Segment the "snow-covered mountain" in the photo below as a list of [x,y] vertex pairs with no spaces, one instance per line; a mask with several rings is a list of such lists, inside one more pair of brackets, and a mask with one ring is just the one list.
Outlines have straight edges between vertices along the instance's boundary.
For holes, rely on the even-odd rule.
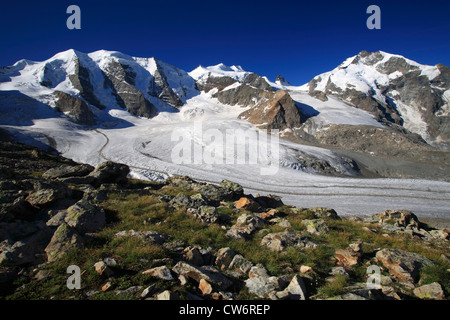
[[[91,124],[108,118],[108,112],[115,109],[126,110],[133,115],[150,118],[162,111],[173,111],[184,104],[187,99],[198,94],[194,80],[184,71],[154,58],[136,58],[118,52],[102,50],[87,54],[72,50],[68,50],[57,54],[46,61],[38,62],[27,60],[21,60],[9,67],[5,67],[0,70],[0,89],[2,93],[2,101],[13,99],[16,105],[2,106],[4,113],[2,124],[12,124],[10,120],[19,117],[21,105],[21,100],[32,101],[54,107],[63,112],[68,116],[83,124]],[[28,121],[37,116],[36,112],[30,116],[26,112],[20,117],[22,121]],[[74,108],[75,104],[83,107]]]
[[316,76],[306,86],[310,94],[322,100],[326,100],[328,95],[334,96],[374,115],[378,121],[386,124],[395,123],[414,133],[418,134],[430,144],[445,148],[450,146],[449,108],[450,90],[450,68],[440,64],[434,66],[422,65],[399,55],[395,55],[380,51],[371,53],[362,50],[358,55],[348,58],[343,63],[333,70]]
[[[385,179],[361,180],[357,177],[422,178],[434,180],[449,180],[448,154],[429,145],[416,134],[404,108],[413,110],[427,99],[421,85],[429,86],[428,90],[444,101],[448,95],[448,67],[420,67],[400,58],[390,61],[385,53],[359,54],[329,73],[316,77],[308,84],[296,87],[280,76],[273,83],[267,78],[234,66],[228,67],[222,64],[208,67],[199,67],[189,73],[154,58],[137,58],[113,51],[102,50],[86,54],[70,49],[41,62],[21,60],[11,66],[0,68],[0,127],[9,131],[19,141],[43,147],[49,146],[68,158],[93,165],[108,160],[129,164],[132,176],[147,179],[160,179],[175,174],[188,175],[198,180],[216,183],[226,177],[243,185],[248,192],[271,193],[282,195],[288,203],[304,206],[328,206],[351,214],[372,213],[394,208],[408,209],[426,214],[447,212],[449,200],[442,196],[450,191],[449,182]],[[437,99],[437,110],[422,117],[432,142],[446,142],[445,125],[448,121],[448,105]],[[216,161],[206,163],[196,160],[185,163],[174,162],[173,155],[181,140],[190,144],[193,150]],[[259,156],[256,164],[240,164],[232,162],[240,157],[251,158],[255,151],[267,148],[265,142],[273,139],[273,129],[280,130],[279,151]],[[228,131],[238,132],[243,138],[230,147],[207,135],[212,132],[226,137]],[[277,173],[270,176],[260,175],[261,169],[279,166]],[[430,119],[438,119],[440,131],[436,136],[430,128],[434,128]],[[358,103],[372,98],[377,104],[375,109],[364,107],[367,103]],[[355,197],[361,200],[356,205]]]

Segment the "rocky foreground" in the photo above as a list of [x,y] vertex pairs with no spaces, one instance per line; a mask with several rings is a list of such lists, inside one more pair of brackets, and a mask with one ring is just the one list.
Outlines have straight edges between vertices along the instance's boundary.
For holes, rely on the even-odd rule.
[[[216,300],[241,299],[335,299],[354,300],[377,299],[448,299],[450,287],[450,253],[448,229],[431,228],[409,211],[387,211],[363,218],[339,217],[332,208],[300,208],[287,205],[277,196],[245,195],[241,185],[225,180],[218,185],[197,182],[187,177],[176,176],[157,183],[127,179],[129,169],[126,165],[106,162],[94,167],[82,164],[30,147],[12,142],[0,142],[0,294],[3,299],[197,299]],[[73,264],[81,269],[80,289],[69,289],[67,268]],[[379,284],[368,286],[368,280],[373,279],[373,270],[380,270]]]

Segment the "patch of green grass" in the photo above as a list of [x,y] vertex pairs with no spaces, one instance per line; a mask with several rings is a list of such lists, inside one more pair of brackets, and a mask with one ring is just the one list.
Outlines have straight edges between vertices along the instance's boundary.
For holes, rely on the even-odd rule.
[[348,279],[346,276],[342,275],[336,275],[332,281],[327,281],[324,285],[319,288],[318,289],[318,294],[329,298],[332,297],[339,295],[346,293],[345,292],[344,288],[348,285]]
[[450,262],[441,260],[432,266],[423,267],[420,271],[421,281],[424,284],[429,284],[434,282],[438,282],[443,288],[447,294],[450,293],[450,272],[448,272],[450,266]]

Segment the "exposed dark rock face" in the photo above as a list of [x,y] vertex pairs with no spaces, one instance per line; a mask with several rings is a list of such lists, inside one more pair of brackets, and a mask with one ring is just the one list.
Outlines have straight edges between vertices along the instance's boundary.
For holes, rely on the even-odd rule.
[[251,73],[244,78],[243,83],[246,84],[247,84],[258,89],[270,91],[275,91],[275,89],[270,86],[265,79],[258,75],[254,73]]
[[251,106],[255,106],[262,101],[270,98],[274,94],[270,91],[265,91],[261,89],[255,88],[246,84],[242,84],[237,87],[225,90],[220,91],[214,94],[213,97],[217,98],[221,103],[231,105],[239,105],[245,107]]
[[262,77],[254,73],[249,73],[241,80],[237,80],[227,76],[212,76],[210,72],[207,77],[197,82],[198,89],[207,92],[216,89],[217,91],[212,94],[212,97],[217,98],[221,103],[229,105],[237,105],[251,108],[244,112],[237,118],[245,119],[254,124],[258,125],[264,129],[278,129],[295,128],[300,126],[300,124],[306,120],[306,116],[302,114],[292,99],[287,91],[281,90],[277,91]]
[[[331,72],[316,77],[309,82],[309,93],[321,100],[325,100],[327,95],[333,95],[345,101],[374,115],[379,122],[386,123],[392,123],[403,126],[407,129],[422,136],[427,142],[437,147],[445,149],[449,147],[450,131],[448,109],[448,98],[444,93],[450,89],[450,69],[442,64],[433,67],[420,65],[400,56],[390,55],[380,52],[370,53],[362,50],[351,62],[343,64]],[[346,69],[351,69],[355,67],[363,70],[371,75],[354,75],[351,70],[348,74]],[[355,81],[362,85],[356,87],[350,83]],[[347,82],[346,87],[342,87],[343,80]],[[334,74],[339,74],[337,78],[333,78]],[[324,88],[322,86],[325,80],[327,81]],[[319,81],[322,85],[319,90]],[[381,81],[378,77],[384,77]],[[342,82],[338,86],[336,82]],[[376,72],[380,76],[375,76]]]
[[163,68],[159,64],[161,63],[155,59],[158,68],[155,73],[153,81],[149,90],[149,94],[158,98],[165,102],[174,107],[180,107],[184,104],[179,97],[175,93],[170,86],[164,73]]
[[287,91],[279,90],[274,94],[265,102],[253,108],[242,113],[239,117],[247,120],[252,123],[261,125],[261,128],[272,129],[278,129],[282,130],[286,128],[293,128],[300,127],[304,116],[300,112],[295,103],[290,96]]
[[232,78],[224,76],[225,77],[219,77],[209,76],[204,83],[197,82],[197,88],[201,91],[208,92],[213,89],[216,88],[220,91],[238,81]]
[[[129,168],[111,162],[92,167],[39,151],[35,148],[11,142],[0,142],[0,166],[17,163],[10,175],[0,170],[0,296],[4,299],[30,299],[37,296],[44,298],[73,299],[73,291],[67,291],[68,281],[46,281],[71,265],[79,266],[84,270],[92,268],[88,277],[83,276],[82,299],[111,299],[183,299],[228,300],[261,298],[274,300],[359,299],[447,299],[448,229],[434,229],[421,222],[414,213],[403,210],[389,210],[365,219],[341,217],[331,208],[299,208],[285,204],[275,195],[259,196],[246,195],[241,185],[224,179],[219,186],[198,182],[188,177],[175,176],[159,184],[123,180]],[[18,199],[22,202],[44,200],[44,206],[23,208],[23,212],[32,210],[29,220],[19,216],[5,217],[10,206]],[[384,271],[378,287],[371,288],[365,277],[354,277],[357,271],[369,267],[379,266]],[[73,184],[60,180],[94,173],[99,185]],[[65,190],[57,200],[44,197],[26,197],[51,189],[57,192],[60,188]],[[327,289],[327,284],[344,278],[346,285],[339,288],[339,294]],[[412,241],[407,252],[394,247],[401,241]],[[194,215],[205,224],[200,225],[191,219],[192,208],[202,203]],[[425,284],[429,275],[434,277],[431,284]],[[229,219],[218,219],[219,211]],[[225,236],[230,247],[223,247]],[[179,196],[173,197],[174,190],[180,191]]]
[[134,87],[135,81],[135,74],[129,67],[114,60],[112,60],[105,71],[105,76],[109,81],[105,82],[112,88],[118,105],[128,110],[132,114],[138,116],[150,118],[156,115],[157,110],[155,106],[146,99],[143,93]]
[[282,85],[286,85],[290,86],[291,85],[282,75],[278,75],[275,81],[278,83],[280,83]]
[[90,125],[95,124],[95,117],[94,115],[85,102],[80,99],[73,97],[68,94],[61,91],[55,91],[56,101],[56,106],[57,110],[61,112],[66,113],[68,117],[72,119],[76,122],[81,124]]
[[94,93],[94,90],[89,72],[89,70],[80,63],[80,60],[77,56],[75,59],[75,73],[68,76],[72,84],[80,93],[83,98],[90,104],[102,110],[106,108],[104,105],[102,105]]

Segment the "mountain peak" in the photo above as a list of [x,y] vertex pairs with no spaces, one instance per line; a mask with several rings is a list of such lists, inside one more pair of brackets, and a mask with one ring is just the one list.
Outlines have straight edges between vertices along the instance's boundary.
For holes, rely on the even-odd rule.
[[281,74],[279,75],[278,75],[275,81],[277,83],[281,85],[291,85]]

